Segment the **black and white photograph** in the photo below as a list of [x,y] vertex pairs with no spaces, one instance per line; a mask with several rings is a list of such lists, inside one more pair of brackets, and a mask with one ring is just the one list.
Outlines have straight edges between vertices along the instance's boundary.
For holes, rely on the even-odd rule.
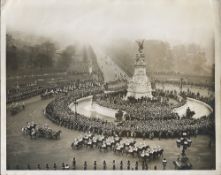
[[4,0],[1,5],[2,16],[1,41],[1,174],[30,174],[34,173],[45,174],[75,174],[98,173],[135,174],[166,174],[177,174],[184,171],[195,174],[220,175],[221,171],[220,152],[220,94],[221,22],[221,5],[220,0],[76,0]]

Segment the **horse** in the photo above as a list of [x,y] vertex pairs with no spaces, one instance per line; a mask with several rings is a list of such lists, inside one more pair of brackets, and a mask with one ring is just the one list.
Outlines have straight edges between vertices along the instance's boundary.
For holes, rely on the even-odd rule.
[[43,133],[43,137],[45,137],[49,139],[52,139],[53,138],[53,134],[52,131],[53,133],[52,129],[42,129]]
[[104,150],[105,151],[106,150],[107,152],[107,146],[105,142],[104,141],[100,148],[100,151]]
[[30,130],[26,127],[22,127],[22,131],[23,135],[30,135]]
[[54,134],[52,134],[52,139],[56,139],[60,138],[60,135],[62,131],[60,130],[58,131]]
[[163,155],[164,149],[161,148],[159,151],[159,156],[162,157]]
[[120,153],[123,154],[124,146],[124,144],[122,144],[118,143],[115,148],[114,150],[116,153]]
[[98,144],[98,139],[95,137],[93,137],[92,142],[92,144],[96,146],[97,148]]
[[36,138],[37,135],[35,134],[37,133],[35,129],[33,128],[31,131],[30,137],[32,138],[30,139]]
[[71,146],[73,150],[74,149],[78,149],[81,145],[82,144],[78,141],[74,141],[76,142],[72,142]]
[[39,128],[37,133],[38,137],[45,137],[45,130],[43,128]]

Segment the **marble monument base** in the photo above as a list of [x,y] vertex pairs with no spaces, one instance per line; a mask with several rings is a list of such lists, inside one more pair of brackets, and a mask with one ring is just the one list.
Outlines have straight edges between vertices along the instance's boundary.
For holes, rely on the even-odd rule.
[[147,98],[151,98],[152,100],[152,93],[150,91],[146,92],[132,92],[128,91],[127,94],[127,98],[130,97],[134,97],[136,99],[145,98],[146,97]]

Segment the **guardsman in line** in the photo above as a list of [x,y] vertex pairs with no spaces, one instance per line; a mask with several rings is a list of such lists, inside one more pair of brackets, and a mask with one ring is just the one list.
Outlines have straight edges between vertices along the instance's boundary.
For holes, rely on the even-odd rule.
[[73,167],[73,170],[77,169],[76,168],[76,161],[74,156],[72,163]]
[[116,169],[115,160],[113,160],[113,170],[115,170]]
[[96,162],[95,160],[94,162],[94,170],[96,170],[97,169]]
[[37,167],[39,170],[41,169],[40,164],[38,164]]
[[49,170],[49,166],[47,162],[46,166],[46,170]]
[[55,171],[57,168],[57,166],[55,162],[53,167]]
[[138,161],[136,161],[135,166],[135,170],[138,170]]
[[104,159],[103,164],[103,169],[106,170],[106,161]]
[[62,164],[62,168],[64,171],[65,167],[65,164],[63,162]]
[[28,168],[30,171],[31,168],[29,163],[27,166],[27,170]]
[[87,161],[85,161],[84,164],[84,170],[87,170]]
[[121,159],[120,166],[120,170],[123,170],[123,161]]
[[130,161],[128,159],[127,166],[127,170],[130,170]]

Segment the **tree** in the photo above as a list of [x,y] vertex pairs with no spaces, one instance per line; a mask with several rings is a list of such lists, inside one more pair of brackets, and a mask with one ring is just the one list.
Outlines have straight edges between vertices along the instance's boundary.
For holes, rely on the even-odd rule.
[[43,43],[40,46],[40,52],[37,56],[39,60],[40,62],[41,60],[40,67],[52,67],[53,65],[53,57],[54,59],[56,49],[54,44],[48,41]]
[[12,70],[16,70],[18,69],[18,65],[17,52],[17,47],[13,45],[14,46],[8,46],[6,52],[6,63],[7,69]]
[[15,42],[12,36],[8,34],[6,36],[6,63],[7,71],[13,71],[18,69],[17,51],[17,46],[16,48]]
[[59,59],[58,61],[58,65],[56,66],[63,68],[68,68],[70,65],[75,55],[76,51],[75,47],[73,46],[69,46],[65,48],[61,54]]

